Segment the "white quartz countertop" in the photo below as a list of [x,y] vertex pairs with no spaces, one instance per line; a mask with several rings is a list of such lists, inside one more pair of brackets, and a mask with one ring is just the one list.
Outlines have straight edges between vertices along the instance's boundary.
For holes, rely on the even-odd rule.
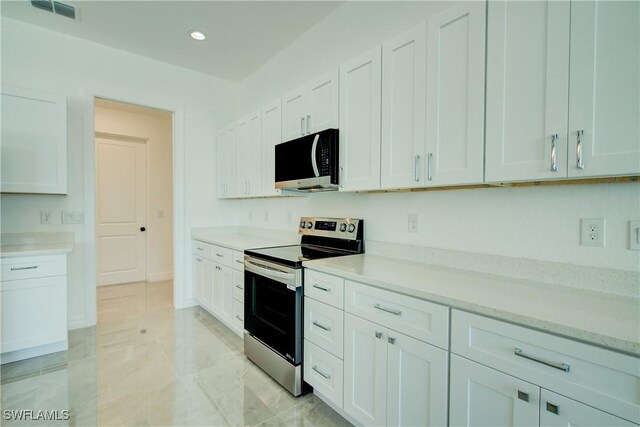
[[249,249],[279,246],[292,245],[299,243],[283,239],[282,240],[266,237],[240,233],[222,233],[205,229],[192,229],[192,236],[193,239],[239,251],[243,251]]
[[58,233],[18,233],[2,234],[0,248],[0,257],[34,256],[60,254],[72,252],[74,247],[74,238],[73,233],[64,232]]
[[351,280],[471,312],[484,315],[635,355],[640,355],[640,299],[569,287],[542,283],[413,262],[373,255],[364,254],[304,262],[306,268],[339,276]]

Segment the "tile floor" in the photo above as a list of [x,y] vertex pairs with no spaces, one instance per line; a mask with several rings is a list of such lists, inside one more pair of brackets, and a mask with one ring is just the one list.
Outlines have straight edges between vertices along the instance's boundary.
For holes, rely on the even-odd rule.
[[[205,311],[198,307],[179,310],[172,309],[172,282],[152,283],[138,283],[98,288],[98,326],[69,332],[69,351],[3,365],[0,369],[1,383],[1,425],[140,426],[183,425],[229,426],[246,425],[279,426],[344,426],[350,424],[325,404],[311,394],[295,399],[244,356],[242,340]],[[4,410],[22,409],[70,411],[69,421],[47,422],[43,421],[17,422],[4,420]]]

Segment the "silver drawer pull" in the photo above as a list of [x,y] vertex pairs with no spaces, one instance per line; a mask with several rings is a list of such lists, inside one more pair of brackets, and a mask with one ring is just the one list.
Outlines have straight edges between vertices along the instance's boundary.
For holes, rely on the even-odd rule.
[[381,339],[383,334],[382,333],[382,332],[377,331],[375,332],[375,336],[377,339]]
[[324,372],[320,371],[316,365],[313,365],[312,369],[320,375],[326,379],[330,379],[331,377],[331,375],[323,373]]
[[242,260],[236,260],[235,262],[240,264],[244,264],[244,261]]
[[312,324],[326,331],[331,331],[331,328],[323,325],[317,322],[318,321],[313,321]]
[[216,252],[216,256],[219,257],[224,257],[224,255],[217,253]]
[[35,266],[21,267],[11,267],[11,271],[27,270],[36,269],[39,267],[36,264]]
[[205,249],[201,247],[197,247],[197,250],[202,251]]
[[549,402],[546,402],[546,410],[551,413],[558,415],[559,413],[559,407],[556,405]]
[[400,310],[387,308],[381,305],[376,303],[374,306],[376,309],[390,313],[396,315],[401,315],[402,311]]
[[520,390],[518,390],[517,395],[518,399],[523,400],[521,401],[529,402],[529,394]]
[[239,285],[235,285],[235,287],[241,290],[243,290],[243,287]]
[[320,290],[327,292],[329,292],[332,290],[329,288],[323,287],[316,284],[313,284],[313,287]]
[[514,348],[514,355],[521,357],[540,363],[553,368],[561,370],[565,372],[569,372],[571,366],[564,363],[554,362],[538,358],[534,356],[524,353],[522,349],[518,348]]
[[244,321],[243,320],[239,315],[236,315],[235,318],[240,321]]

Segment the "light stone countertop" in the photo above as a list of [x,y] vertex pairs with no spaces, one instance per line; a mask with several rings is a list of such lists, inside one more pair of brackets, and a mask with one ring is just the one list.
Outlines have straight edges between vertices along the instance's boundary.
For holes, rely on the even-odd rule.
[[278,246],[282,246],[299,244],[299,241],[292,241],[289,239],[279,239],[235,232],[222,232],[215,228],[194,228],[191,235],[193,239],[243,252],[246,249],[251,249]]
[[640,299],[506,277],[431,265],[374,255],[364,254],[304,262],[306,268],[343,277],[351,280],[456,308],[533,328],[634,355],[640,356]]
[[69,253],[73,251],[74,245],[74,237],[73,233],[67,232],[54,232],[50,233],[10,233],[2,234],[0,240],[0,257],[16,257],[35,256],[59,254]]

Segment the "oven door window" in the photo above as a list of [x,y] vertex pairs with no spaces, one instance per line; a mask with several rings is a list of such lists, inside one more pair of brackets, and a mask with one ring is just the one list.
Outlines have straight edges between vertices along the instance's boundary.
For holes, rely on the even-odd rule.
[[302,320],[302,287],[291,290],[284,284],[252,272],[245,271],[245,314],[244,321],[245,329],[255,337],[273,349],[292,363],[297,364],[301,362]]

